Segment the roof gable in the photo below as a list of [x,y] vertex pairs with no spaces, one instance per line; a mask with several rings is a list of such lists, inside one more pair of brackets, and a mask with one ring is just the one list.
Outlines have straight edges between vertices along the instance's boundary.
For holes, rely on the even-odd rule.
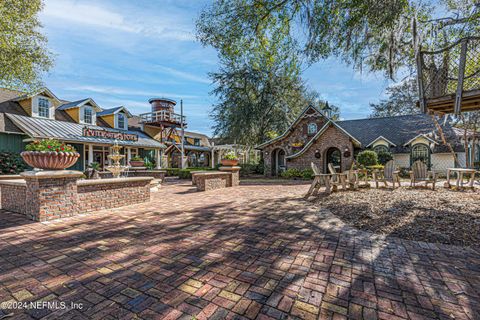
[[61,102],[59,98],[54,95],[52,91],[45,87],[40,89],[39,90],[32,93],[22,95],[12,100],[16,101],[20,101],[28,99],[34,97],[34,96],[43,95],[47,96],[53,99],[58,103],[60,104]]
[[57,110],[66,110],[74,108],[79,108],[85,105],[89,105],[91,106],[98,112],[102,110],[95,101],[91,98],[87,98],[83,99],[67,103],[65,103],[58,107]]
[[327,119],[327,123],[330,119],[314,106],[310,105],[305,108],[296,119],[287,129],[284,133],[272,139],[261,144],[256,147],[260,149],[265,147],[266,146],[283,139],[283,138],[287,137],[303,118],[308,117],[323,117]]
[[123,106],[118,106],[120,107],[116,107],[108,109],[102,110],[102,111],[97,113],[97,116],[101,116],[100,117],[109,115],[116,114],[122,111],[126,114],[128,118],[132,118],[134,116]]

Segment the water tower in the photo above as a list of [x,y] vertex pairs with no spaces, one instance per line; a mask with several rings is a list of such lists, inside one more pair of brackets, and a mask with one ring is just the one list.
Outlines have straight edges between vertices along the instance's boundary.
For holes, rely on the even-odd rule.
[[180,136],[177,131],[177,128],[186,127],[185,116],[175,113],[176,101],[166,98],[150,98],[149,102],[151,106],[151,113],[140,114],[141,122],[144,125],[160,128],[160,135],[158,140],[163,143],[174,143],[175,136]]

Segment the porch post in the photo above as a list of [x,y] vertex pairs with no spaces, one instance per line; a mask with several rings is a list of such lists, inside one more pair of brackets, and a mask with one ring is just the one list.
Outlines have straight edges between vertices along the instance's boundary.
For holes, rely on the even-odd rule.
[[130,162],[131,158],[131,148],[129,147],[127,147],[127,163]]
[[211,168],[214,168],[215,167],[214,162],[214,157],[215,151],[214,153],[214,148],[212,148],[211,153],[211,162],[210,160],[211,164]]
[[161,156],[160,149],[155,149],[156,166],[156,169],[160,169],[162,165],[161,162]]
[[87,163],[90,164],[93,162],[93,146],[94,145],[90,144],[88,146],[88,156]]

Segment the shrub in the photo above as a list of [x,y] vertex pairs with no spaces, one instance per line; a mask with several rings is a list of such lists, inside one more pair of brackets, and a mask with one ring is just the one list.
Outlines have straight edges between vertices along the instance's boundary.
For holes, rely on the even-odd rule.
[[51,151],[72,153],[76,152],[75,148],[72,146],[68,144],[66,144],[55,139],[45,139],[41,140],[36,140],[27,145],[26,144],[25,150],[28,151]]
[[248,176],[254,174],[263,174],[263,165],[261,168],[260,164],[241,164],[240,167],[241,167],[240,172],[240,176]]
[[[143,158],[145,159],[139,158],[140,160],[138,161],[144,161],[144,165],[148,170],[152,170],[155,169],[156,163],[148,158],[148,157]],[[135,159],[134,161],[136,161]],[[133,158],[132,159],[133,161]]]
[[368,150],[364,150],[357,155],[357,162],[364,167],[373,166],[378,164],[378,159],[377,155],[374,151]]
[[314,175],[314,173],[312,169],[306,169],[302,171],[302,178],[305,179],[309,180],[313,179]]
[[19,154],[11,152],[0,152],[0,173],[7,174],[17,174],[25,170],[27,166]]
[[378,163],[384,165],[388,162],[388,161],[393,160],[393,156],[390,152],[380,151],[377,155],[378,159]]
[[291,168],[286,170],[281,173],[281,177],[289,179],[296,178],[301,178],[302,176],[302,171],[299,171],[301,170],[295,168]]

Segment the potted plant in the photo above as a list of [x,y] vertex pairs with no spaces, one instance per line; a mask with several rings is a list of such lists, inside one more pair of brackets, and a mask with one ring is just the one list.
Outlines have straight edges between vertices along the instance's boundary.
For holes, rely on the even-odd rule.
[[76,163],[80,155],[73,146],[64,143],[54,139],[45,139],[43,140],[37,140],[32,142],[25,147],[25,151],[21,153],[23,160],[30,166],[34,168],[49,170],[62,170],[70,167]]
[[84,173],[87,179],[100,179],[99,170],[100,172],[100,163],[96,162],[93,162],[88,165],[86,170],[85,173]]
[[143,167],[144,165],[144,161],[141,157],[135,156],[136,157],[132,157],[129,162],[132,167]]
[[226,166],[236,166],[238,163],[238,159],[234,152],[233,151],[229,151],[231,152],[226,153],[222,159],[220,161],[221,165]]

